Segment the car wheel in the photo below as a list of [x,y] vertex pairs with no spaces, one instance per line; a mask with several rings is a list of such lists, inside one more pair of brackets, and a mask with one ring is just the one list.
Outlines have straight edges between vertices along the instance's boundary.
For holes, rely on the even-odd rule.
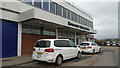
[[81,53],[79,51],[76,58],[79,59],[81,58]]
[[98,53],[102,52],[101,51],[101,48],[100,48]]
[[59,66],[62,65],[63,60],[62,56],[58,56],[56,59],[55,65]]
[[40,61],[36,60],[34,60],[34,63],[40,63]]
[[94,48],[92,55],[96,54],[95,53],[95,50]]

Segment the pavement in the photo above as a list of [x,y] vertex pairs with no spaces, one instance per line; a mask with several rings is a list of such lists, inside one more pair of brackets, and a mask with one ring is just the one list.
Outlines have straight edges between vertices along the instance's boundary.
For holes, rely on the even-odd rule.
[[33,55],[24,55],[22,56],[13,57],[7,58],[3,58],[2,61],[2,67],[7,66],[13,66],[26,63],[31,62],[33,61],[32,56]]

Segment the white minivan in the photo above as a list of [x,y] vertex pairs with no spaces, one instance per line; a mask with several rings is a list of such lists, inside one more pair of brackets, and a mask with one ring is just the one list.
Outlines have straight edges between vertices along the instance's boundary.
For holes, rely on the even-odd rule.
[[55,65],[61,65],[63,61],[64,60],[65,60],[76,57],[76,58],[80,59],[78,58],[81,58],[81,49],[78,47],[71,41],[67,39],[40,39],[42,40],[38,40],[35,45],[33,50],[33,54],[32,58],[36,61],[44,61],[52,63],[55,63]]

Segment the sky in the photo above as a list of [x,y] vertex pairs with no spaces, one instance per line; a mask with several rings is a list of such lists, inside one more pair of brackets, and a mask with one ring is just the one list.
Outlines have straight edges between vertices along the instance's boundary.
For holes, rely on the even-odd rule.
[[[89,13],[92,17],[93,19],[94,29],[97,30],[97,33],[94,35],[96,39],[101,39],[114,38],[118,38],[118,1],[120,0],[66,0],[66,1],[71,2],[82,10],[87,11],[87,13]],[[63,2],[65,1],[60,0],[57,0]],[[13,2],[11,1],[16,1],[14,0],[9,0],[10,1]],[[8,1],[8,0],[5,0],[3,1]]]
[[100,1],[96,0],[88,0],[90,1],[86,0],[76,0],[72,1],[74,0],[68,0],[73,2],[74,3],[71,3],[79,7],[79,8],[83,8],[81,9],[88,12],[86,13],[89,13],[92,17],[94,21],[93,20],[94,25],[94,29],[97,30],[97,34],[94,35],[96,39],[103,39],[114,38],[118,38],[118,0],[98,0]]

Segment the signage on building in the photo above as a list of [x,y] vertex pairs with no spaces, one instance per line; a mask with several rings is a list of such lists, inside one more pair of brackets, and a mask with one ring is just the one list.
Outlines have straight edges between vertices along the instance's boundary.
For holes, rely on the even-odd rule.
[[86,30],[91,30],[89,28],[81,26],[81,25],[74,24],[68,21],[68,25],[73,26],[79,28]]

